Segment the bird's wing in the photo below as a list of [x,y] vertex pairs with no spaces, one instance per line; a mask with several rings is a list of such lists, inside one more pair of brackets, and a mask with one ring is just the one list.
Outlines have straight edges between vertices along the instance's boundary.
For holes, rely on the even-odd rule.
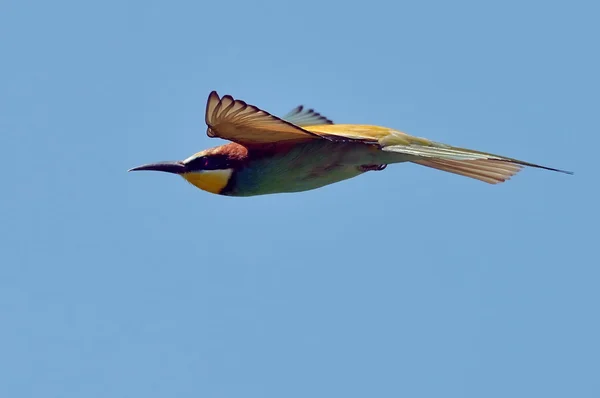
[[304,128],[309,131],[320,135],[334,141],[359,141],[364,143],[377,144],[381,138],[385,137],[395,130],[389,128],[377,126],[367,125],[341,124],[321,124],[323,125],[305,126]]
[[320,134],[308,131],[290,122],[286,121],[243,101],[234,99],[231,95],[226,95],[221,98],[214,90],[209,95],[206,108],[205,120],[208,127],[207,131],[208,137],[217,137],[249,146],[278,143],[292,143],[324,138]]
[[301,127],[305,126],[328,125],[334,124],[334,122],[326,117],[317,112],[312,109],[305,109],[303,105],[299,105],[299,106],[290,111],[290,112],[281,118],[286,121]]
[[337,125],[307,127],[310,131],[318,133],[329,138],[352,140],[370,144],[377,144],[383,151],[403,154],[412,157],[411,162],[449,172],[477,179],[494,184],[505,181],[521,170],[525,166],[572,174],[571,172],[548,167],[490,153],[456,147],[414,136],[392,129],[378,126],[358,125]]

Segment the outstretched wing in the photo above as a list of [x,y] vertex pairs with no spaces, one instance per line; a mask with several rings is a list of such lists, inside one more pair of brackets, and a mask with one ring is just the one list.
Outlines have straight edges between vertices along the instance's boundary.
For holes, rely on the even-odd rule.
[[384,152],[393,152],[410,156],[413,163],[473,178],[493,184],[505,181],[521,170],[525,166],[572,174],[568,171],[557,169],[485,152],[456,147],[414,136],[381,126],[358,125],[347,125],[337,124],[321,126],[307,127],[310,131],[327,137],[332,140],[339,140],[360,141],[367,144],[377,144]]
[[312,109],[305,109],[303,105],[300,105],[281,118],[282,119],[298,126],[307,126],[326,125],[330,125],[335,123],[326,117],[317,112]]
[[215,90],[209,94],[206,109],[205,120],[208,127],[207,132],[208,136],[221,138],[249,146],[276,143],[292,143],[324,138],[320,134],[308,131],[290,122],[286,121],[243,101],[234,99],[231,95],[225,95],[221,99]]

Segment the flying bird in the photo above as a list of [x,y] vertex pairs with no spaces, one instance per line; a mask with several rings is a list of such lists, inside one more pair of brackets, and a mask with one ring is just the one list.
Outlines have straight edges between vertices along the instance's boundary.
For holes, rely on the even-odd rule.
[[179,175],[198,188],[214,194],[243,197],[248,196],[307,191],[355,177],[368,172],[384,170],[389,164],[408,162],[468,177],[492,184],[503,183],[526,166],[570,174],[574,173],[484,152],[456,147],[407,134],[391,128],[371,125],[337,124],[314,110],[299,106],[283,117],[278,117],[259,108],[227,95],[221,97],[214,91],[209,94],[206,106],[205,119],[208,137],[217,137],[232,142],[201,151],[181,161],[170,161],[148,164],[132,168],[128,171],[148,170],[165,172]]

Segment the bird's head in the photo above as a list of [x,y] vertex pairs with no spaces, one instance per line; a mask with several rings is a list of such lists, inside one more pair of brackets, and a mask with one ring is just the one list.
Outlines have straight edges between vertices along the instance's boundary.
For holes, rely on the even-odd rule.
[[246,149],[235,145],[229,144],[223,146],[202,151],[195,154],[182,161],[167,161],[148,164],[132,168],[128,171],[160,171],[179,175],[199,189],[216,194],[221,194],[230,182],[235,171],[243,166],[247,153]]

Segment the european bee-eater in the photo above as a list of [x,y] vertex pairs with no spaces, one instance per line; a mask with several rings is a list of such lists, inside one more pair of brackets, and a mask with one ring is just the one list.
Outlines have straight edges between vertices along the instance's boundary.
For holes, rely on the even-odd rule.
[[384,170],[388,164],[410,162],[480,180],[492,184],[504,182],[526,166],[571,174],[573,173],[488,153],[456,147],[413,136],[390,128],[370,125],[337,124],[311,109],[306,110],[300,105],[285,116],[280,118],[227,94],[221,98],[214,90],[208,97],[205,116],[208,136],[221,138],[233,142],[199,152],[181,161],[153,163],[136,167],[129,170],[151,170],[177,174],[200,189],[216,194],[232,196],[248,196],[311,190],[354,177],[369,171]]

